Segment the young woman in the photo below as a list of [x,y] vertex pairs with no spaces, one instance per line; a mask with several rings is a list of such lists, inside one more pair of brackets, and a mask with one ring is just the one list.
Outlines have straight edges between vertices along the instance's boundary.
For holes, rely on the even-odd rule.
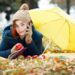
[[42,36],[43,38],[42,34],[35,30],[35,29],[32,22],[29,14],[28,11],[29,8],[28,7],[26,4],[23,4],[18,11],[14,14],[13,18],[13,22],[12,26],[9,26],[4,29],[2,40],[0,47],[0,56],[7,58],[11,53],[15,51],[14,49],[12,52],[11,48],[12,50],[13,46],[15,47],[17,43],[21,43],[25,49],[26,46],[27,50],[24,51],[23,54],[25,56],[31,55],[31,56],[35,55],[39,55],[43,52],[44,48],[43,50],[42,40]]

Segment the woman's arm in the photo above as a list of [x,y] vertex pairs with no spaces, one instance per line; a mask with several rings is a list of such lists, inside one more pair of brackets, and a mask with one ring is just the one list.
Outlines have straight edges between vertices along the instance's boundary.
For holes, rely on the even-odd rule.
[[0,56],[7,58],[10,53],[10,47],[8,43],[7,44],[7,39],[4,37],[3,36],[0,46]]
[[[44,49],[42,43],[42,36],[40,36],[40,38],[35,42],[36,41],[32,40],[31,44],[27,44],[28,50],[26,50],[24,54],[27,56],[28,55],[38,55],[42,54],[42,53]],[[36,39],[37,39],[37,38],[36,37]]]
[[0,56],[6,58],[7,58],[10,53],[11,53],[10,50],[11,49],[5,50],[2,51],[0,48]]

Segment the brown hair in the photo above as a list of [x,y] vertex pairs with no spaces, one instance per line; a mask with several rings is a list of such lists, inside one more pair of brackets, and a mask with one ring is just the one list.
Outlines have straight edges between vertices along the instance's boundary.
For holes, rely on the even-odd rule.
[[17,21],[19,20],[14,20],[12,26],[12,36],[15,38],[19,38],[19,36],[16,30],[16,21]]

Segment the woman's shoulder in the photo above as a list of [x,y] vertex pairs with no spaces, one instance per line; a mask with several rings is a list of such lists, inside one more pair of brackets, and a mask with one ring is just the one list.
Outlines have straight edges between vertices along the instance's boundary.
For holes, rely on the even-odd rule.
[[6,37],[12,37],[11,29],[12,25],[5,27],[3,31],[3,35],[1,36]]
[[43,37],[42,33],[41,33],[38,31],[33,27],[32,26],[33,34],[33,38],[35,39],[39,39]]

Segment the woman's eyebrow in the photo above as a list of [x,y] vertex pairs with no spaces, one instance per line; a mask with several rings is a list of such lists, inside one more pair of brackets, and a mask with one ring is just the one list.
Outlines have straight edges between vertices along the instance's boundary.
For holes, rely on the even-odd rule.
[[25,23],[21,23],[19,24],[23,24]]

